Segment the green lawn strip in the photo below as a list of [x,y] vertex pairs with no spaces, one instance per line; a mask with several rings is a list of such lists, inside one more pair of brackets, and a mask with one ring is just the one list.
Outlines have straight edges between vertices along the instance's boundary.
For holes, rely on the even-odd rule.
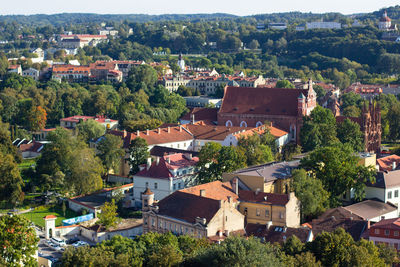
[[39,206],[41,207],[37,207],[34,211],[27,213],[23,214],[26,218],[30,220],[35,224],[39,226],[44,227],[44,221],[43,217],[47,216],[48,215],[53,215],[57,216],[56,222],[56,226],[61,226],[62,224],[62,220],[79,216],[78,214],[71,210],[67,208],[66,213],[64,218],[63,214],[62,209],[60,206]]
[[23,159],[21,163],[17,165],[21,169],[27,169],[32,165],[36,164],[36,161],[33,159]]

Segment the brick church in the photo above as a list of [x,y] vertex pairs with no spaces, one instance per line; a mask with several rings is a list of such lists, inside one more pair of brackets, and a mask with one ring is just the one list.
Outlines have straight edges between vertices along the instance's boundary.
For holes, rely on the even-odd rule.
[[312,87],[311,79],[308,84],[308,89],[297,89],[265,88],[240,87],[226,86],[225,92],[221,107],[218,113],[218,125],[249,127],[259,127],[267,121],[274,123],[273,125],[289,132],[291,141],[298,141],[303,116],[310,114],[317,104],[316,98],[316,94]]
[[361,130],[363,134],[364,142],[364,148],[365,152],[373,152],[377,153],[380,152],[381,142],[382,129],[381,124],[381,113],[380,108],[378,103],[374,104],[371,99],[368,108],[365,103],[362,111],[361,117],[348,117],[340,116],[336,117],[336,121],[339,123],[344,121],[347,118],[359,124]]

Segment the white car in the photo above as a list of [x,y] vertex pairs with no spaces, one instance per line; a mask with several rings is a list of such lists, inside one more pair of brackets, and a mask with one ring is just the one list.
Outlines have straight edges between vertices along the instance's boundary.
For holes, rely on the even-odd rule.
[[75,247],[87,246],[90,245],[86,242],[84,241],[78,241],[74,243],[71,245]]

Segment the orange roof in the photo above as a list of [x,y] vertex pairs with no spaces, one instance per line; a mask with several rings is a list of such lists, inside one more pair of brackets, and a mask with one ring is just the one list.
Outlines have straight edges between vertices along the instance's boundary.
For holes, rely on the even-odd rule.
[[180,190],[178,191],[185,193],[191,194],[193,195],[200,196],[200,190],[204,190],[205,193],[204,197],[207,198],[217,200],[228,200],[228,196],[232,197],[233,202],[238,200],[238,195],[236,195],[232,189],[231,183],[229,182],[214,181],[209,183],[203,184],[188,188]]
[[86,66],[79,66],[63,64],[56,64],[51,68],[53,68],[53,72],[57,72],[55,73],[62,72],[70,72],[68,71],[77,72],[90,72],[90,67]]
[[45,220],[50,219],[54,219],[58,218],[54,215],[48,215],[44,217]]
[[393,169],[393,163],[395,162],[397,167],[400,163],[400,156],[396,155],[392,155],[377,159],[377,163],[379,166],[379,170],[382,171],[392,171]]

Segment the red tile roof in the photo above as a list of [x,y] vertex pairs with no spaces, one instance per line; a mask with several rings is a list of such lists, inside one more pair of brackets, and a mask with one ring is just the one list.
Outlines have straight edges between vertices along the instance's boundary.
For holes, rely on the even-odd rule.
[[191,121],[192,119],[192,115],[194,115],[194,117],[195,121],[199,121],[203,120],[210,121],[217,121],[217,117],[218,109],[216,108],[203,108],[195,107],[197,108],[193,108],[180,119],[183,120],[187,120]]
[[179,126],[176,127],[169,127],[152,130],[139,132],[139,135],[137,135],[137,132],[133,133],[120,131],[110,131],[107,133],[123,137],[124,144],[124,148],[129,148],[131,141],[138,137],[145,139],[148,145],[155,145],[169,143],[184,141],[193,141],[193,136],[185,130]]
[[391,155],[381,158],[377,159],[377,163],[379,166],[379,170],[382,171],[392,171],[393,169],[393,162],[396,162],[396,166],[399,166],[400,162],[400,156],[396,155]]
[[308,95],[308,89],[289,89],[267,88],[239,87],[226,87],[225,93],[219,113],[248,114],[277,115],[298,116],[298,98],[301,94]]
[[373,225],[372,225],[370,229],[379,228],[391,229],[395,230],[399,230],[400,228],[400,218],[395,218],[391,219],[384,219],[378,222]]
[[39,153],[42,149],[44,145],[41,143],[33,141],[34,142],[32,142],[28,144],[21,144],[18,149],[19,151],[24,152],[28,151],[35,152]]
[[86,66],[79,66],[63,64],[54,64],[52,67],[54,73],[70,73],[68,72],[77,73],[89,73],[90,71],[90,67]]
[[158,165],[156,161],[152,163],[149,169],[145,168],[134,175],[137,176],[156,178],[167,178],[174,177],[171,171],[177,169],[190,167],[196,165],[199,161],[198,157],[194,157],[191,159],[188,158],[190,157],[181,153],[160,157]]
[[54,215],[48,215],[44,217],[45,220],[50,219],[54,219],[58,218]]
[[232,189],[230,182],[228,182],[215,181],[209,183],[203,184],[188,188],[180,190],[178,191],[198,196],[200,196],[200,190],[205,190],[205,196],[203,197],[217,200],[228,200],[228,196],[231,197],[232,201],[235,201],[234,202],[238,200],[238,196],[236,195]]

